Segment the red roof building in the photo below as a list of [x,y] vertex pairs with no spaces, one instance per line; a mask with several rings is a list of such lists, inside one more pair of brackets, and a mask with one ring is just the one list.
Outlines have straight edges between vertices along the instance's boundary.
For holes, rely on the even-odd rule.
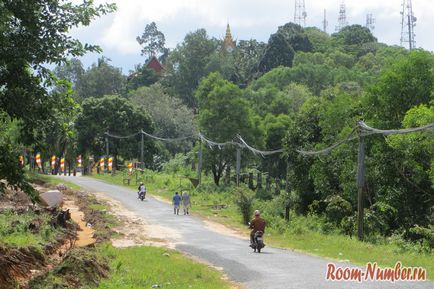
[[152,56],[150,60],[147,62],[146,66],[148,69],[152,69],[157,75],[161,75],[164,69],[162,65],[155,56]]

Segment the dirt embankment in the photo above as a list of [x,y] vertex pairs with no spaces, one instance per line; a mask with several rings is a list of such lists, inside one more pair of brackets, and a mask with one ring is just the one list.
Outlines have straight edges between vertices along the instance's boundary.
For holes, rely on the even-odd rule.
[[[16,220],[8,223],[8,217],[4,218],[6,228],[1,228],[0,233],[7,237],[11,234],[21,234],[23,239],[35,239],[48,234],[53,236],[45,243],[38,243],[38,247],[21,245],[17,246],[0,240],[0,289],[19,288],[78,288],[88,284],[97,284],[100,279],[106,277],[109,269],[106,260],[100,260],[97,256],[92,244],[108,237],[96,238],[94,228],[104,228],[102,236],[108,235],[105,222],[102,216],[97,213],[89,214],[93,219],[94,226],[87,220],[82,208],[87,208],[89,212],[93,210],[88,208],[90,201],[83,195],[78,199],[75,194],[64,186],[57,186],[64,194],[63,208],[45,208],[37,203],[33,204],[30,199],[25,193],[9,190],[0,199],[0,215],[11,216]],[[47,184],[39,183],[35,187],[40,193],[54,188]],[[15,227],[21,227],[19,231]]]

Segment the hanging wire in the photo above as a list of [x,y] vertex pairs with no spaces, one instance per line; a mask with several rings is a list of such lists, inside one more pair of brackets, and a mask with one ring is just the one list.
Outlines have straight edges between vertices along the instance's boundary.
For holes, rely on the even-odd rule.
[[135,133],[130,135],[124,136],[119,136],[111,134],[107,132],[104,134],[106,135],[113,138],[120,139],[124,139],[133,137],[139,134],[140,132]]
[[[249,150],[253,153],[264,157],[270,155],[284,152],[283,148],[267,151],[262,151],[251,146],[238,134],[236,138],[241,142],[232,141],[222,142],[216,142],[207,138],[201,133],[175,138],[164,138],[152,135],[142,130],[139,132],[125,136],[119,136],[111,134],[107,132],[104,134],[108,136],[119,139],[124,139],[133,137],[139,134],[143,134],[156,140],[168,142],[172,142],[181,141],[189,139],[194,139],[198,138],[203,143],[207,144],[210,149],[217,147],[220,149],[225,146],[236,146],[240,148],[245,148]],[[434,129],[434,123],[415,128],[392,130],[382,130],[370,127],[362,121],[360,121],[347,137],[336,143],[324,149],[316,151],[309,151],[298,149],[295,151],[301,154],[307,156],[324,155],[329,153],[334,149],[343,144],[358,138],[361,136],[367,136],[377,134],[388,135],[399,134],[403,134],[426,130]],[[360,135],[355,133],[359,127],[360,131]]]
[[169,142],[173,142],[186,140],[190,138],[196,138],[196,136],[194,135],[187,136],[175,138],[164,138],[152,135],[142,130],[141,133],[151,138],[162,141]]
[[363,136],[367,135],[378,134],[388,135],[399,134],[405,134],[420,131],[434,129],[434,123],[433,123],[423,126],[415,128],[402,129],[394,130],[384,130],[373,128],[369,126],[361,120],[358,124],[362,130],[362,134]]
[[244,147],[248,149],[255,154],[258,154],[262,156],[262,157],[266,157],[265,156],[284,152],[284,149],[278,149],[269,151],[265,151],[259,150],[247,144],[247,142],[239,135],[237,135],[237,138],[240,140]]
[[323,155],[330,153],[332,150],[343,144],[347,142],[355,139],[359,137],[355,134],[357,128],[353,128],[353,129],[351,132],[347,137],[340,141],[324,149],[316,151],[311,151],[299,150],[295,150],[299,153],[306,156]]
[[207,144],[211,149],[216,146],[220,149],[224,146],[230,146],[228,145],[234,146],[238,146],[242,148],[243,146],[239,143],[232,141],[223,142],[221,143],[213,141],[208,139],[201,133],[197,134],[202,142]]

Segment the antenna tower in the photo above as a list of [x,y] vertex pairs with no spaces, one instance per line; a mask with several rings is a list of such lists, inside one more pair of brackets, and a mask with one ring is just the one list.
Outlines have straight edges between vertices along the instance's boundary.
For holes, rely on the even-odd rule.
[[343,0],[340,5],[339,15],[338,20],[338,24],[336,27],[336,32],[338,32],[344,28],[344,27],[348,25],[348,23],[346,17],[346,10],[345,3]]
[[294,20],[294,24],[295,23],[303,27],[307,26],[306,25],[306,20],[307,14],[305,8],[305,1],[303,0],[295,0]]
[[326,16],[326,9],[324,9],[324,19],[322,23],[323,25],[323,32],[327,33],[327,29],[328,23]]
[[401,23],[401,37],[400,42],[403,47],[408,43],[408,46],[410,50],[414,48],[415,48],[416,43],[415,38],[414,27],[416,26],[416,22],[417,18],[414,16],[412,6],[412,1],[410,0],[403,0],[402,5],[402,9],[401,14],[402,18]]
[[375,18],[374,18],[372,13],[368,13],[366,17],[366,24],[365,26],[369,29],[372,33],[375,28]]

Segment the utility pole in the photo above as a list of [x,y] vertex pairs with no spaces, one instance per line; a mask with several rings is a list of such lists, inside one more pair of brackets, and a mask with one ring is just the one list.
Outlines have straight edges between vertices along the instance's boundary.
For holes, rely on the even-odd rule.
[[364,205],[363,205],[365,185],[365,139],[362,133],[361,123],[359,122],[357,123],[358,129],[359,139],[358,156],[357,179],[358,196],[357,201],[357,208],[358,214],[357,218],[358,230],[358,239],[363,241],[364,235]]
[[307,14],[305,8],[305,1],[303,0],[295,0],[294,20],[294,24],[295,23],[303,27],[307,26],[306,25],[306,20]]
[[403,0],[402,4],[402,8],[401,15],[402,16],[401,23],[401,37],[400,42],[402,47],[403,45],[403,48],[407,42],[408,44],[409,50],[410,50],[414,49],[416,45],[414,29],[416,25],[417,18],[414,16],[412,6],[412,1],[410,0]]
[[374,18],[372,13],[368,13],[366,17],[366,23],[365,27],[366,27],[372,32],[374,31],[375,27],[375,18]]
[[141,164],[140,165],[141,169],[144,169],[144,134],[142,130],[141,131],[141,145],[140,162]]
[[240,173],[241,157],[241,151],[239,147],[238,147],[236,151],[236,182],[237,186],[239,186],[240,180]]
[[326,9],[324,9],[324,18],[322,23],[323,25],[323,32],[327,33],[328,22],[326,16]]
[[105,138],[106,146],[106,163],[107,161],[106,169],[107,167],[106,171],[110,170],[109,169],[108,163],[109,159],[109,143],[107,134]]
[[337,33],[338,32],[342,30],[342,29],[348,25],[348,23],[346,17],[346,8],[345,3],[343,0],[340,5],[339,15],[338,20],[338,24],[335,29]]
[[202,166],[202,142],[201,140],[199,149],[198,154],[198,181],[199,185],[201,184],[201,180]]

